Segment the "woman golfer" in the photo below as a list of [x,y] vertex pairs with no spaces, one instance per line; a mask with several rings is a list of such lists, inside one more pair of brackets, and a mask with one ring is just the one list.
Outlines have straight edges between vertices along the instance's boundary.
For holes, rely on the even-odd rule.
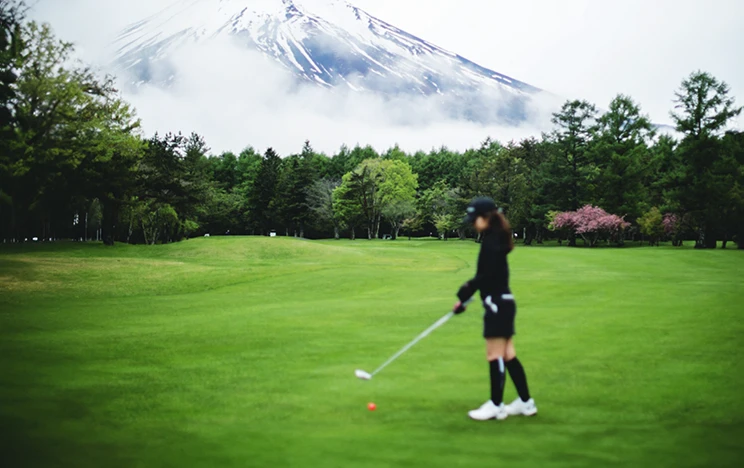
[[[466,219],[482,236],[482,242],[478,260],[476,276],[461,287],[457,294],[459,301],[455,304],[454,311],[457,315],[465,311],[465,304],[478,290],[485,309],[484,320],[484,336],[486,340],[486,349],[490,372],[491,398],[479,408],[468,413],[471,418],[477,420],[504,419],[511,415],[520,415],[531,416],[538,413],[534,401],[530,396],[523,366],[517,358],[513,340],[516,305],[509,287],[509,273],[507,257],[514,247],[509,223],[497,208],[493,200],[486,198],[476,198],[468,206]],[[503,398],[506,369],[516,387],[519,397],[509,405],[504,405]]]

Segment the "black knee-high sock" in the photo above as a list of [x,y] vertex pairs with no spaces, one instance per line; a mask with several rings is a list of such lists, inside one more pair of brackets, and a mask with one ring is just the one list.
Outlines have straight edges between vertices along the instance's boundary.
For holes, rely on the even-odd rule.
[[513,359],[505,363],[506,367],[511,378],[514,383],[518,393],[522,401],[528,401],[530,397],[526,376],[523,366],[515,356]]
[[489,362],[491,387],[491,399],[497,406],[503,403],[503,397],[505,378],[505,372],[503,359],[500,358]]

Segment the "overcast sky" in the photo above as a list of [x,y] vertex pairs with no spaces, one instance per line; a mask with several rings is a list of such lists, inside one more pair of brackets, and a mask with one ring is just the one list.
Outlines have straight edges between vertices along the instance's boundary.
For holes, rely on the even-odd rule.
[[708,71],[731,85],[734,94],[744,105],[744,61],[741,57],[744,43],[744,0],[629,0],[615,1],[593,0],[355,0],[359,6],[393,24],[400,25],[409,32],[495,70],[568,98],[586,98],[604,107],[619,92],[631,94],[657,122],[667,122],[674,91],[684,76],[697,69]]
[[[744,43],[744,0],[627,0],[615,2],[590,0],[350,0],[369,13],[421,38],[466,57],[482,65],[567,98],[585,98],[605,108],[611,98],[621,92],[633,96],[656,123],[668,123],[673,95],[682,78],[697,69],[708,71],[729,84],[739,104],[744,104],[744,65],[741,48]],[[76,43],[84,60],[103,63],[109,51],[105,48],[113,34],[126,25],[157,11],[174,0],[29,0],[35,9],[31,17],[50,22],[59,36]],[[738,126],[744,129],[744,117],[740,117]]]

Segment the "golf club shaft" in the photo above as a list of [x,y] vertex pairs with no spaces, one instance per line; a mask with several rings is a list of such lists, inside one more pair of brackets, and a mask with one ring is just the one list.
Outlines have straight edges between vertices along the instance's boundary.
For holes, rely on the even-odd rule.
[[379,372],[405,352],[421,340],[427,336],[433,331],[438,328],[449,320],[454,314],[454,312],[449,312],[428,328],[389,359],[374,371],[371,375],[373,376]]

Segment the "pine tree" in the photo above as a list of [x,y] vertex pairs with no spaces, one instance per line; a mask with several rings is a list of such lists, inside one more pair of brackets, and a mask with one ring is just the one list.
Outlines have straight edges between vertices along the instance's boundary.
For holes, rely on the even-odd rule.
[[525,218],[524,225],[525,229],[524,244],[529,246],[535,239],[538,244],[542,244],[546,228],[546,214],[554,207],[545,193],[546,163],[548,159],[550,142],[540,141],[534,138],[521,140],[519,145],[513,149],[523,162],[522,167],[524,178],[524,191],[521,200],[522,207],[520,209],[524,214]]
[[665,212],[673,212],[677,213],[681,210],[676,201],[680,196],[676,193],[680,188],[680,181],[683,176],[684,166],[680,160],[677,148],[677,142],[671,135],[661,135],[650,149],[651,157],[650,170],[643,185],[649,190],[649,205],[659,207]]
[[679,90],[675,92],[675,110],[670,113],[678,131],[686,135],[686,139],[699,140],[714,136],[720,136],[725,130],[732,119],[741,113],[742,107],[735,106],[735,99],[729,95],[730,87],[724,82],[718,80],[706,72],[698,71],[693,73],[687,78],[683,80]]
[[597,110],[595,106],[586,101],[573,100],[565,103],[560,112],[553,114],[552,122],[559,128],[552,134],[557,156],[553,161],[550,182],[553,188],[552,192],[558,209],[575,211],[591,198],[592,192],[592,180],[595,170],[588,153],[589,145],[595,134]]
[[318,158],[309,141],[306,141],[301,152],[299,164],[296,170],[294,178],[292,198],[292,220],[295,225],[299,227],[299,237],[304,237],[305,227],[309,220],[311,211],[307,201],[306,192],[319,177]]
[[251,219],[253,223],[259,230],[262,234],[266,234],[278,223],[278,217],[275,208],[275,197],[279,180],[280,170],[282,160],[272,148],[268,148],[260,164],[255,182],[252,188],[249,199],[249,204],[251,211]]
[[295,202],[295,180],[299,166],[299,157],[296,155],[292,155],[282,160],[279,172],[279,176],[275,193],[272,205],[277,216],[277,221],[282,227],[285,236],[289,236],[290,230],[293,230],[293,235],[297,237],[297,226],[294,221],[296,209]]
[[307,201],[308,206],[316,224],[325,225],[331,225],[333,228],[334,238],[339,239],[340,222],[338,213],[334,210],[333,195],[336,188],[340,186],[341,180],[323,179],[314,182],[306,191]]
[[183,150],[184,182],[187,199],[186,203],[180,207],[179,214],[183,220],[189,220],[194,222],[205,215],[205,205],[207,198],[210,184],[208,178],[210,162],[207,156],[210,150],[203,137],[195,133],[192,133],[183,143]]
[[628,221],[634,222],[648,207],[648,192],[644,184],[651,169],[651,155],[648,145],[654,135],[654,129],[648,117],[641,114],[640,108],[629,96],[619,95],[610,102],[608,111],[598,119],[597,135],[591,146],[591,150],[597,169],[595,203],[610,212],[625,216]]
[[682,82],[680,89],[675,94],[677,112],[671,113],[677,129],[686,135],[678,147],[682,174],[679,181],[682,188],[677,191],[677,202],[681,210],[689,215],[693,221],[698,232],[696,248],[715,248],[717,239],[723,236],[724,220],[724,206],[729,195],[731,176],[724,146],[720,137],[732,119],[741,113],[743,107],[736,107],[734,99],[730,97],[728,85],[707,73],[698,71],[692,74]]

